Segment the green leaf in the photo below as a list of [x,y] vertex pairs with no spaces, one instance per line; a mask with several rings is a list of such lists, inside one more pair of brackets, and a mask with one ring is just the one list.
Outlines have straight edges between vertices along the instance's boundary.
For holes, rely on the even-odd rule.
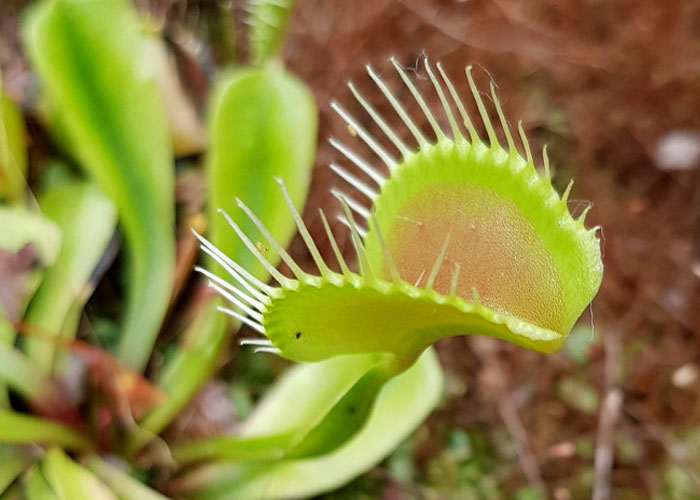
[[279,393],[291,388],[276,389],[279,394],[271,399],[288,398],[295,402],[284,414],[284,423],[274,422],[270,429],[262,428],[260,433],[250,435],[220,436],[198,441],[172,445],[173,458],[181,462],[211,459],[237,461],[316,456],[330,451],[341,445],[361,428],[366,421],[378,392],[393,373],[387,371],[382,357],[375,355],[361,355],[335,358],[324,365],[322,376],[316,371],[316,380],[309,379],[306,383],[314,389],[307,388],[304,393]]
[[101,482],[90,472],[70,459],[59,448],[52,448],[47,453],[42,464],[44,474],[48,482],[61,500],[117,500],[117,496],[105,485]]
[[[377,400],[367,424],[355,436],[334,452],[314,458],[240,464],[218,464],[206,465],[179,479],[176,485],[186,497],[193,500],[264,499],[307,498],[334,489],[377,464],[429,414],[441,398],[443,378],[435,352],[431,348],[407,371],[386,384]],[[321,363],[296,366],[282,378],[245,425],[244,434],[251,436],[261,432],[280,432],[289,428],[289,420],[294,422],[312,413],[314,406],[326,404],[327,397],[338,389],[331,384],[323,384],[323,376],[332,371],[327,367],[338,363],[338,367],[347,363],[334,359]],[[320,385],[328,389],[315,398],[314,391]],[[341,368],[337,373],[342,376],[344,372]]]
[[6,207],[0,206],[0,226],[4,230],[0,232],[0,249],[14,253],[23,248],[26,244],[30,243],[34,246],[40,266],[49,266],[56,260],[61,244],[61,232],[59,228],[39,213],[31,211],[22,207]]
[[116,205],[127,240],[130,260],[129,297],[118,354],[120,361],[134,369],[142,369],[147,361],[167,308],[173,279],[174,253],[173,221],[174,217],[172,155],[164,109],[157,92],[149,55],[140,23],[132,7],[124,0],[47,0],[36,6],[23,28],[25,46],[53,104],[60,107],[61,122],[82,165],[95,179],[101,188]]
[[29,471],[25,478],[22,498],[26,498],[28,500],[61,500],[51,487],[42,473],[40,465],[37,464]]
[[2,93],[2,85],[0,81],[0,195],[6,202],[14,204],[21,203],[24,197],[26,183],[27,157],[25,139],[25,128],[23,118],[20,111],[11,99]]
[[[57,260],[45,274],[42,282],[29,307],[25,318],[27,323],[49,335],[60,335],[65,341],[74,338],[76,325],[69,321],[71,311],[81,309],[91,294],[94,285],[90,279],[116,227],[116,208],[95,185],[85,182],[72,182],[50,188],[39,197],[39,204],[45,216],[56,224],[63,232],[63,241]],[[56,344],[49,339],[36,339],[29,337],[24,345],[28,356],[50,372],[54,361]]]
[[63,425],[43,419],[6,410],[0,410],[0,443],[37,443],[54,444],[74,450],[87,450],[91,448],[91,443],[81,434]]
[[0,343],[0,385],[4,385],[20,394],[26,399],[40,406],[48,407],[51,402],[57,402],[60,394],[58,387],[53,380],[47,376],[45,367],[40,366],[27,357],[19,350],[10,345]]
[[[268,273],[235,236],[227,222],[217,211],[222,208],[247,230],[254,231],[254,225],[237,209],[236,200],[237,196],[254,210],[280,244],[286,245],[295,233],[295,226],[289,213],[279,209],[279,187],[273,178],[278,177],[284,179],[293,202],[298,206],[302,206],[307,196],[316,148],[317,124],[317,110],[310,92],[304,84],[277,65],[260,69],[239,70],[227,76],[221,83],[214,103],[210,127],[211,147],[208,163],[211,195],[210,204],[212,242],[227,255],[235,259],[256,277],[266,280]],[[279,258],[271,255],[270,260],[274,266]],[[221,270],[222,277],[227,275]]]
[[[36,367],[29,367],[20,353],[14,351],[13,345],[16,335],[12,321],[21,317],[27,301],[31,297],[39,282],[41,273],[39,268],[51,265],[56,258],[61,242],[61,233],[59,228],[39,214],[20,206],[14,207],[0,206],[0,248],[0,253],[5,261],[0,268],[0,281],[2,285],[0,296],[0,355],[5,361],[0,367],[0,406],[8,407],[5,383],[9,382],[18,391],[29,396],[38,396],[46,386],[37,374]],[[23,267],[18,268],[15,257],[24,250],[31,252]],[[38,263],[31,262],[36,259]]]
[[0,468],[0,495],[2,495],[15,479],[27,469],[38,458],[27,448],[10,445],[0,445],[0,464],[3,464]]
[[173,152],[178,156],[192,155],[200,153],[206,148],[207,142],[206,132],[193,103],[186,93],[179,79],[178,70],[173,59],[167,50],[166,44],[159,34],[154,33],[147,38],[147,47],[150,52],[154,72],[160,95],[164,103],[170,133]]
[[132,477],[118,469],[96,456],[90,456],[85,461],[85,467],[97,476],[102,482],[108,486],[123,500],[166,500],[168,498],[149,488]]
[[[16,336],[13,320],[19,319],[23,313],[26,303],[38,285],[41,272],[36,268],[52,264],[59,250],[61,239],[60,230],[52,223],[40,215],[21,206],[12,207],[0,206],[0,246],[0,282],[2,286],[0,297],[0,356],[15,362],[21,357],[19,353],[15,354],[12,347]],[[21,373],[15,372],[16,364],[0,366],[0,407],[9,407],[9,402],[5,383],[15,381],[14,388],[21,390],[26,389],[25,394],[37,394],[35,382],[36,377],[25,380]],[[19,252],[29,252],[28,258],[19,258]],[[18,267],[17,259],[25,261],[23,265]],[[33,262],[35,259],[39,261],[37,265]]]
[[253,56],[253,62],[257,65],[261,65],[277,55],[283,43],[286,32],[288,21],[296,0],[249,0],[250,17],[249,21],[250,31],[250,45]]

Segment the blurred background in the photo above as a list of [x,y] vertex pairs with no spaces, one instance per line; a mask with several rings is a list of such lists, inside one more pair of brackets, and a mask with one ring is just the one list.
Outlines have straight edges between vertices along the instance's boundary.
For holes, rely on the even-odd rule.
[[[574,499],[591,497],[677,499],[700,498],[700,35],[700,3],[690,0],[645,1],[625,0],[534,1],[476,0],[298,0],[283,55],[288,67],[312,88],[320,111],[319,149],[305,219],[315,234],[323,233],[317,208],[337,208],[330,191],[337,179],[326,166],[338,156],[326,139],[348,133],[328,104],[334,98],[354,112],[359,110],[345,84],[351,79],[381,112],[390,109],[364,71],[369,62],[409,101],[389,71],[391,55],[407,68],[415,68],[424,85],[423,55],[440,62],[464,90],[463,67],[472,64],[482,89],[493,78],[509,120],[521,120],[534,149],[548,145],[557,189],[561,192],[572,177],[576,180],[569,205],[574,216],[592,203],[588,223],[602,226],[605,273],[601,290],[560,353],[547,356],[502,343],[479,343],[462,337],[444,340],[436,346],[448,377],[444,401],[427,422],[386,461],[329,498],[437,499],[532,498]],[[243,42],[242,2],[185,1],[136,3],[162,21],[189,98],[202,113],[214,69],[247,50]],[[0,63],[6,92],[22,104],[31,101],[35,85],[18,40],[18,18],[27,1],[3,0],[0,4]],[[234,384],[223,389],[240,416],[285,365],[280,359],[251,356],[233,346],[224,369]],[[177,198],[181,206],[201,207],[203,188],[195,169],[179,169]],[[109,273],[88,306],[95,316],[110,308]],[[51,146],[29,115],[30,157]],[[292,256],[313,266],[299,237],[291,245]],[[211,404],[220,388],[208,386],[199,399]],[[195,154],[179,161],[186,166],[200,161]]]

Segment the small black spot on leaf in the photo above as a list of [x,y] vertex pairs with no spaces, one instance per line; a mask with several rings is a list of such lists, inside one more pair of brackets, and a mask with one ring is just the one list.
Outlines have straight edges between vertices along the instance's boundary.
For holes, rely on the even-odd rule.
[[296,340],[297,339],[301,339],[300,338],[302,334],[301,332],[297,332],[295,335]]

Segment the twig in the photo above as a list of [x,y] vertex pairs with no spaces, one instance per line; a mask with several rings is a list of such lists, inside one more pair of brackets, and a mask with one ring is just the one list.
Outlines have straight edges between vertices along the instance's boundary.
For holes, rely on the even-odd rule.
[[601,400],[595,458],[595,477],[592,500],[609,500],[611,496],[612,468],[614,456],[613,445],[614,432],[621,411],[623,399],[623,392],[618,386],[619,381],[617,377],[621,347],[619,335],[615,332],[610,332],[604,336],[605,361],[604,374],[604,396]]

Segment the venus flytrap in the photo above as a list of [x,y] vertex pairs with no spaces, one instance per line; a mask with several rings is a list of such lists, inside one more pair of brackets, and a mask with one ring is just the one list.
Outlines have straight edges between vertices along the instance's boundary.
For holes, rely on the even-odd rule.
[[[477,334],[500,338],[543,353],[558,350],[572,325],[596,292],[603,274],[599,243],[594,230],[584,228],[585,214],[574,220],[565,205],[570,188],[559,198],[551,184],[547,156],[543,151],[544,177],[537,173],[527,139],[519,126],[525,153],[519,154],[492,85],[491,95],[506,136],[506,147],[499,142],[468,67],[465,74],[488,136],[488,145],[479,137],[460,97],[439,64],[440,82],[426,60],[426,69],[451,128],[449,138],[402,67],[391,61],[430,124],[437,141],[431,143],[374,71],[367,70],[418,143],[417,150],[407,146],[351,84],[351,92],[401,154],[398,160],[337,103],[331,104],[357,136],[377,155],[389,170],[388,177],[335,138],[330,142],[374,184],[335,163],[330,168],[371,202],[369,208],[338,189],[333,191],[344,209],[340,218],[349,228],[360,271],[352,272],[344,259],[323,211],[320,215],[341,273],[331,271],[291,200],[282,181],[278,179],[285,202],[318,269],[318,276],[303,271],[244,202],[236,202],[294,277],[282,275],[254,243],[255,239],[222,210],[222,215],[248,250],[279,284],[274,287],[253,278],[245,269],[201,236],[202,249],[231,274],[233,284],[211,274],[211,286],[232,305],[220,309],[266,337],[242,341],[256,349],[306,363],[337,357],[375,353],[376,359],[349,388],[338,392],[340,399],[319,412],[316,420],[287,434],[260,436],[227,436],[178,446],[175,450],[176,459],[184,461],[212,458],[249,461],[252,447],[258,460],[309,458],[329,455],[354,438],[369,418],[375,401],[384,384],[410,367],[433,342],[451,335]],[[466,131],[465,137],[451,106],[455,105]]]
[[[237,286],[216,279],[211,285],[235,307],[221,310],[244,321],[268,339],[255,341],[258,350],[274,353],[295,361],[319,361],[344,354],[387,353],[396,357],[396,365],[406,368],[433,342],[452,335],[479,334],[503,339],[537,351],[552,352],[558,349],[578,316],[595,295],[603,275],[597,230],[584,227],[585,212],[575,220],[566,207],[567,192],[561,197],[552,189],[546,152],[544,177],[537,173],[526,137],[521,133],[525,155],[518,151],[493,88],[491,94],[506,137],[506,147],[499,142],[483,101],[467,67],[467,79],[488,136],[488,145],[480,138],[453,85],[439,65],[440,82],[426,60],[426,69],[451,127],[451,138],[441,127],[413,83],[397,63],[391,61],[430,123],[437,140],[431,143],[373,70],[368,71],[416,140],[418,149],[410,149],[351,85],[354,95],[401,154],[398,160],[337,103],[331,105],[391,172],[388,178],[335,139],[331,143],[375,183],[371,186],[337,164],[330,165],[340,176],[370,199],[370,209],[340,191],[336,192],[345,212],[342,219],[350,228],[360,272],[350,272],[326,223],[327,234],[343,272],[331,272],[279,180],[287,205],[318,268],[319,276],[306,274],[274,239],[245,203],[238,204],[294,274],[294,278],[285,277],[270,264],[251,239],[227,213],[222,213],[240,239],[279,284],[275,287],[248,279],[244,269],[204,240],[203,249],[230,270]],[[452,107],[456,107],[468,135],[463,134]],[[366,228],[356,223],[355,216],[365,219]],[[447,87],[452,103],[448,101],[443,85]]]

